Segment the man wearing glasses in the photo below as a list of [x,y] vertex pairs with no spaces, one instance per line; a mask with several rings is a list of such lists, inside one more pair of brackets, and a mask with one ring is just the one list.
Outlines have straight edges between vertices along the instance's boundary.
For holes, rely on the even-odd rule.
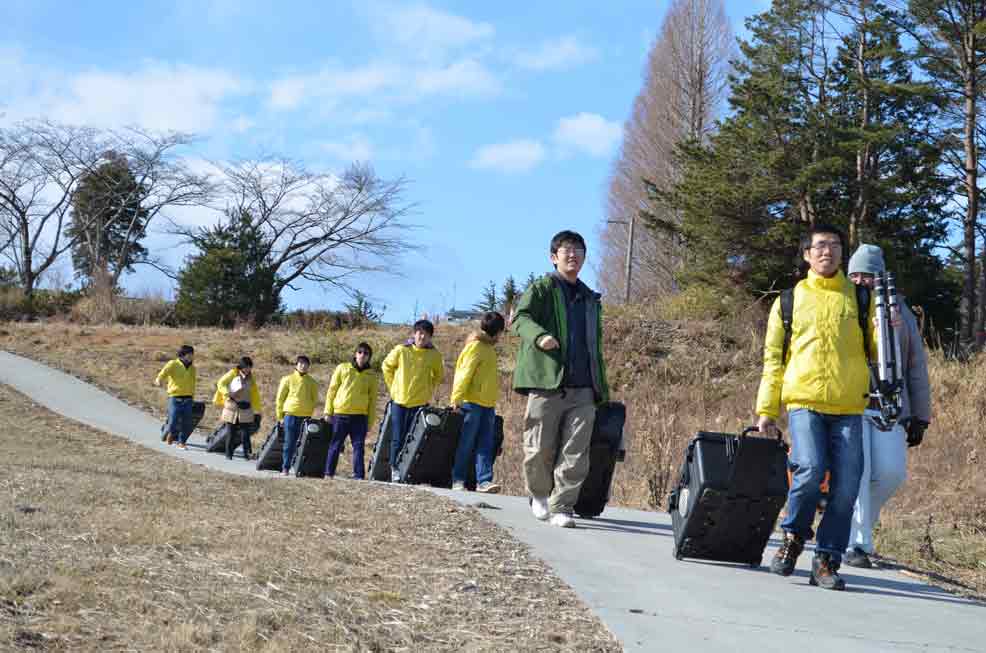
[[524,436],[524,472],[533,514],[538,519],[566,529],[574,527],[573,510],[589,468],[588,449],[595,419],[595,404],[609,400],[602,351],[601,297],[577,278],[586,258],[586,243],[580,234],[566,230],[555,235],[550,244],[550,260],[556,271],[533,282],[518,302],[512,328],[521,340],[514,376],[514,390],[528,396]]
[[818,530],[810,583],[826,589],[845,590],[845,583],[838,573],[847,544],[863,466],[862,435],[862,416],[867,404],[869,373],[861,323],[870,330],[868,341],[873,344],[872,303],[865,320],[860,321],[857,289],[841,270],[845,242],[840,230],[830,225],[815,224],[800,243],[801,254],[810,269],[794,290],[790,337],[785,356],[785,327],[778,298],[772,307],[768,321],[764,352],[764,367],[756,404],[760,432],[775,432],[782,403],[788,411],[788,425],[792,446],[789,464],[792,474],[786,517],[781,524],[785,537],[771,564],[771,572],[790,577],[807,540],[814,535],[812,528],[825,471],[830,469],[829,496]]

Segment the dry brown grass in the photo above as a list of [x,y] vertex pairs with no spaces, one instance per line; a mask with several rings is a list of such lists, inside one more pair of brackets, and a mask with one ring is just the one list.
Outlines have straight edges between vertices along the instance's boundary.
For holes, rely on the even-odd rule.
[[522,545],[481,517],[479,511],[416,489],[351,481],[248,479],[211,472],[57,417],[4,386],[0,390],[0,595],[0,649],[86,651],[139,650],[172,651],[388,651],[619,650],[619,644],[558,579]]
[[[631,445],[627,460],[614,480],[613,501],[624,506],[662,510],[688,440],[699,430],[735,432],[750,423],[761,367],[763,306],[719,307],[720,320],[693,319],[688,306],[609,308],[604,336],[613,396],[627,404]],[[877,542],[879,551],[908,565],[942,573],[986,593],[986,485],[980,472],[986,459],[986,433],[981,426],[986,415],[986,358],[967,363],[950,362],[933,353],[931,365],[935,419],[923,445],[909,453],[909,482],[887,506]],[[202,387],[213,382],[241,352],[254,354],[266,401],[270,401],[279,375],[289,372],[295,353],[315,354],[320,361],[313,373],[324,389],[333,365],[346,359],[357,342],[364,339],[374,345],[377,363],[406,333],[392,328],[350,332],[227,331],[159,328],[81,327],[71,325],[10,323],[0,328],[1,346],[53,364],[95,382],[134,404],[162,413],[163,397],[148,384],[162,363],[182,341],[196,345]],[[495,474],[508,493],[523,495],[521,437],[525,400],[509,391],[517,340],[509,335],[499,344],[502,394],[497,409],[507,425],[504,457],[497,462]],[[452,369],[469,329],[442,325],[436,335],[436,345],[445,357],[448,378],[438,394],[439,402],[447,401]],[[701,305],[694,314],[709,312]],[[921,545],[930,537],[931,547]]]

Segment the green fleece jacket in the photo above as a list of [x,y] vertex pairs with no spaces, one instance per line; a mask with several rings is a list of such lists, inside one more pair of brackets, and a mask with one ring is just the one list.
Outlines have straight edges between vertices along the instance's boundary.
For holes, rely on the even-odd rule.
[[[552,275],[547,275],[533,282],[518,301],[512,325],[512,331],[522,339],[517,358],[512,388],[517,392],[525,395],[531,390],[554,390],[560,387],[564,374],[564,366],[567,359],[568,329],[564,292]],[[589,291],[592,301],[585,301],[587,330],[586,339],[590,353],[590,368],[595,396],[597,403],[608,401],[609,394],[602,351],[602,307],[599,294]],[[550,351],[543,351],[536,343],[545,335],[551,335],[559,342],[560,348]]]

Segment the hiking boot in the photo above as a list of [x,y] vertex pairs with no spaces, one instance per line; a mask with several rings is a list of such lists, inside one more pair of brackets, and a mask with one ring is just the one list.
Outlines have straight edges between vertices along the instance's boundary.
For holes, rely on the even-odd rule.
[[455,481],[452,485],[452,490],[457,491],[464,491],[466,490],[465,483],[460,481]]
[[550,519],[551,525],[566,528],[575,528],[575,522],[571,512],[560,512],[552,515]]
[[868,555],[865,551],[858,547],[854,547],[844,555],[843,562],[848,565],[853,567],[866,569],[873,568],[873,564]]
[[784,576],[789,576],[793,573],[798,558],[802,552],[805,544],[802,538],[792,533],[785,532],[784,538],[780,547],[771,562],[770,569],[772,573]]
[[819,553],[814,556],[812,563],[812,569],[809,584],[825,589],[841,591],[845,589],[846,585],[844,580],[838,575],[839,564],[832,562],[829,554],[823,553]]
[[550,516],[547,498],[532,497],[530,503],[532,512],[536,519],[543,521],[547,520]]
[[477,488],[477,492],[483,493],[496,494],[500,492],[501,486],[495,483],[491,482],[484,482],[479,484]]

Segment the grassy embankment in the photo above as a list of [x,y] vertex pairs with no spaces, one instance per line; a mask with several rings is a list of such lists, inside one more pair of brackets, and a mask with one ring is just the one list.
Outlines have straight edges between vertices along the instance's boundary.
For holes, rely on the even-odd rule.
[[[762,308],[758,306],[723,309],[721,320],[693,319],[697,312],[684,303],[610,310],[605,330],[605,346],[614,397],[627,403],[632,447],[614,482],[613,502],[639,508],[662,509],[685,445],[697,430],[736,431],[749,422],[760,373]],[[964,364],[945,360],[937,353],[931,353],[934,422],[922,446],[909,452],[909,481],[888,506],[876,539],[879,552],[901,564],[944,576],[986,593],[986,486],[980,470],[986,455],[983,396],[986,392],[986,357]],[[80,326],[66,323],[6,324],[0,334],[0,346],[46,361],[99,384],[133,404],[162,413],[164,398],[149,383],[163,362],[185,341],[196,346],[202,398],[210,398],[214,382],[241,353],[253,355],[266,406],[270,406],[279,376],[289,371],[295,354],[306,353],[315,359],[314,375],[324,390],[334,365],[348,358],[357,341],[366,340],[374,346],[376,364],[406,333],[392,329],[333,332],[289,332],[273,330],[235,332],[195,329]],[[509,335],[499,345],[503,394],[497,410],[505,417],[507,436],[504,457],[497,462],[496,475],[508,493],[522,494],[521,446],[524,400],[508,391],[517,341]],[[455,359],[469,331],[465,327],[440,326],[435,343],[446,359],[447,379],[438,393],[439,403],[447,401]],[[217,413],[210,408],[203,425],[213,425]]]

